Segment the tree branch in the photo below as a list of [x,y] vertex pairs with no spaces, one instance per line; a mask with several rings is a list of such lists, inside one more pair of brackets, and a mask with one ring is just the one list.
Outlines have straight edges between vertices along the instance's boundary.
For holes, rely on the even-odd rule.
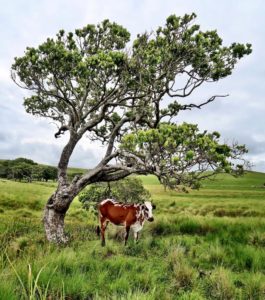
[[209,99],[202,103],[197,105],[198,104],[190,103],[192,104],[182,105],[180,106],[180,110],[187,110],[193,108],[195,108],[202,109],[200,108],[210,103],[211,102],[212,102],[217,98],[222,98],[230,96],[227,94],[225,95],[215,95],[209,98]]

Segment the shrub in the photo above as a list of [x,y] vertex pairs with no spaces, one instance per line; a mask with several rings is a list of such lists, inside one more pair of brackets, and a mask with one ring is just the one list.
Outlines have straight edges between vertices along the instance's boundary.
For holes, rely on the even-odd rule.
[[113,198],[126,203],[134,202],[143,202],[150,199],[150,192],[144,188],[141,180],[135,177],[129,177],[115,182],[103,183],[98,183],[90,185],[89,188],[82,192],[79,196],[79,200],[83,205],[84,208],[87,209],[95,210],[97,203],[104,199]]

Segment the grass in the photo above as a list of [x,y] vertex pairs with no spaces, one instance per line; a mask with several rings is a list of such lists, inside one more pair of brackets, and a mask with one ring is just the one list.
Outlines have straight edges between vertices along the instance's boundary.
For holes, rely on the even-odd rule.
[[138,244],[134,244],[131,238],[127,247],[122,244],[122,229],[111,225],[108,229],[107,246],[102,248],[95,232],[98,219],[82,209],[80,204],[76,199],[69,211],[66,221],[66,229],[72,237],[71,242],[62,248],[46,243],[41,222],[43,205],[55,187],[55,183],[23,183],[0,180],[0,299],[151,299],[260,299],[265,299],[265,191],[263,186],[265,179],[265,173],[248,172],[245,177],[236,179],[226,175],[219,176],[216,181],[206,181],[200,191],[191,191],[187,194],[164,190],[153,176],[140,176],[144,184],[150,191],[158,209],[154,212],[155,222],[145,224]]

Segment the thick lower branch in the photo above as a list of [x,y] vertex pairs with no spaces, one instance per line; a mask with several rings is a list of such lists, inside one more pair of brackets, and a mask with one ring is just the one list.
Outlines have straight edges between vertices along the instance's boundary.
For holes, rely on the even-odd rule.
[[99,182],[103,182],[114,181],[122,179],[134,173],[141,174],[147,174],[148,170],[143,169],[139,169],[131,167],[128,167],[120,165],[113,166],[109,165],[111,166],[100,166],[90,171],[84,175],[78,180],[74,183],[72,183],[75,187],[75,195],[76,195],[84,188],[88,185],[92,183]]

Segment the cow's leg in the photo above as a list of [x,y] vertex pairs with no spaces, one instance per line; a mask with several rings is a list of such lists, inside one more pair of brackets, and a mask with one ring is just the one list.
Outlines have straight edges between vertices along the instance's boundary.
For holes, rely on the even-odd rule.
[[137,243],[138,241],[139,236],[139,232],[134,232],[134,242]]
[[106,230],[108,225],[110,221],[108,220],[106,220],[105,225],[105,230]]
[[106,219],[107,218],[102,217],[100,218],[101,228],[101,245],[104,246],[105,246],[106,242],[105,244],[105,232],[108,222]]
[[109,223],[109,221],[107,220],[105,220],[102,225],[103,232],[102,230],[103,234],[102,243],[102,246],[104,246],[106,245],[105,238],[105,232]]
[[125,240],[125,247],[127,243],[127,241],[129,236],[130,226],[126,226]]

